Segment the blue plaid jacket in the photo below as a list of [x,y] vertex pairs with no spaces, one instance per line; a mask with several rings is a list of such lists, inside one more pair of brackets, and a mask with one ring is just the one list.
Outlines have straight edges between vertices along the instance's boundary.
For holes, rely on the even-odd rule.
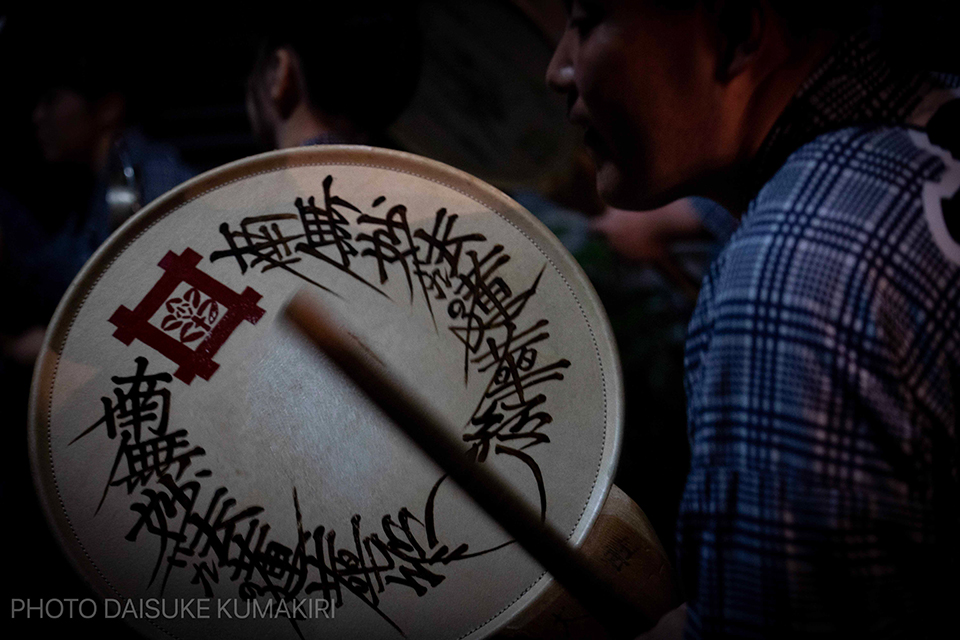
[[930,145],[927,135],[904,124],[943,79],[896,70],[866,38],[858,35],[842,43],[803,87],[768,136],[756,162],[757,193],[732,238],[707,275],[689,328],[685,362],[692,461],[678,522],[678,565],[689,603],[686,637],[941,637],[941,620],[956,630],[960,504],[958,473],[957,400],[960,389],[960,230],[960,164],[950,153]]

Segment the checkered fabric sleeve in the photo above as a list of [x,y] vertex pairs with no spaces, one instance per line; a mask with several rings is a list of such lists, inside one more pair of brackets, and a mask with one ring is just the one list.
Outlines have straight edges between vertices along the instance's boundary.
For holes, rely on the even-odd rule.
[[942,158],[918,148],[904,127],[851,127],[819,136],[796,150],[752,202],[742,224],[708,274],[689,329],[686,358],[691,468],[682,502],[678,538],[679,567],[689,602],[687,637],[922,637],[933,613],[949,611],[941,585],[930,579],[957,568],[958,456],[955,397],[960,377],[960,267],[946,259],[932,238],[923,205],[924,184],[938,182],[946,169]]

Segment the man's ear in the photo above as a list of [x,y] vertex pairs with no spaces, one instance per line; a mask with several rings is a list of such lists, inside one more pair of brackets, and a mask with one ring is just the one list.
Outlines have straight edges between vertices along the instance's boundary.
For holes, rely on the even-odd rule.
[[767,24],[767,16],[765,4],[760,0],[715,0],[714,7],[717,29],[717,79],[722,82],[727,82],[743,72],[756,58]]
[[284,120],[288,118],[302,99],[301,87],[299,80],[299,62],[295,53],[290,48],[282,47],[273,52],[273,59],[267,74],[268,94],[279,116]]

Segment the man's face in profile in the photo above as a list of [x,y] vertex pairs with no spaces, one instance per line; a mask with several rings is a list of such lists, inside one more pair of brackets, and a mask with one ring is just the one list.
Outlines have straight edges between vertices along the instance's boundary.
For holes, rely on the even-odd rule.
[[40,148],[46,161],[55,163],[66,162],[81,164],[88,161],[93,152],[98,128],[98,123],[94,106],[79,93],[64,87],[57,87],[47,91],[39,100],[33,112],[33,119]]
[[664,9],[652,0],[575,0],[570,7],[570,19],[546,75],[549,85],[568,96],[570,120],[586,128],[585,140],[596,162],[598,190],[607,202],[622,208],[639,209],[656,207],[685,194],[682,190],[710,165],[710,152],[718,130],[718,98],[716,74],[705,16],[698,3],[689,9]]
[[258,60],[247,79],[245,102],[247,114],[253,134],[262,147],[266,149],[276,149],[276,118],[270,100],[267,73],[266,62]]

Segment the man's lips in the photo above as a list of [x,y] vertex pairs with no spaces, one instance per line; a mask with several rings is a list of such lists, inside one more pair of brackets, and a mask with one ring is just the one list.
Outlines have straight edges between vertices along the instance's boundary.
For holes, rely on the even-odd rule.
[[571,123],[584,129],[584,143],[596,157],[598,159],[609,157],[611,155],[610,148],[595,128],[591,125],[591,121],[585,110],[577,100],[575,95],[571,93],[568,108],[568,119]]

